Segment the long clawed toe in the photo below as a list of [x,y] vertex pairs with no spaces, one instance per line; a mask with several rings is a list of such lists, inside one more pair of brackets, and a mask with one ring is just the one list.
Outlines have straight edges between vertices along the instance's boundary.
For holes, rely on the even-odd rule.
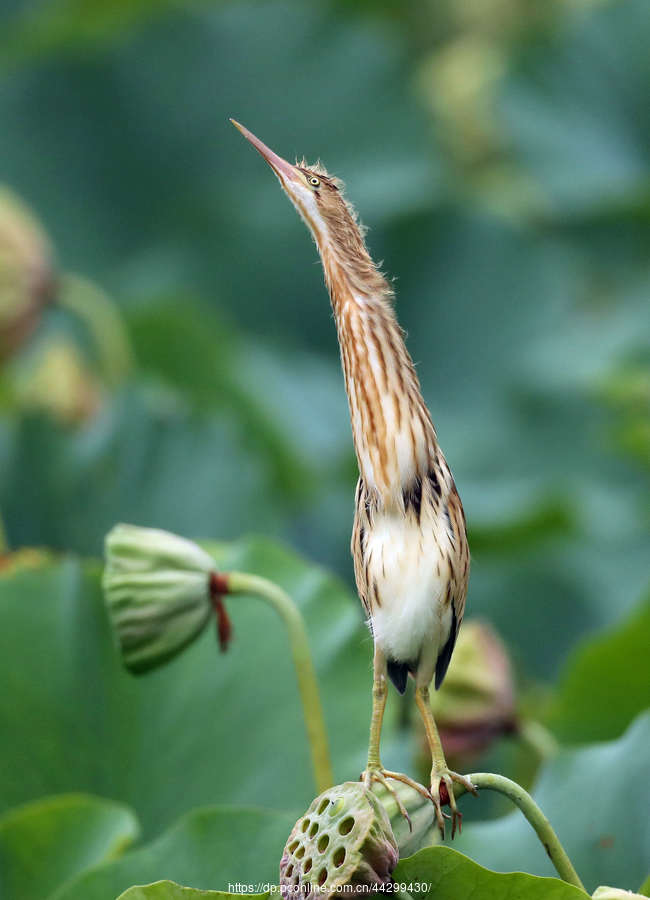
[[[453,788],[453,784],[450,776],[445,773],[437,773],[432,775],[430,791],[430,796],[434,806],[437,825],[441,836],[441,840],[445,840],[445,818],[451,818],[452,822],[452,841],[455,836],[456,828],[460,833],[462,826],[462,814],[457,810]],[[451,810],[451,816],[442,811],[442,803],[447,802]],[[446,797],[441,795],[441,789],[444,785]]]
[[[452,826],[451,835],[452,841],[458,831],[459,835],[462,830],[462,814],[457,808],[453,786],[454,782],[462,785],[465,790],[477,796],[479,792],[467,777],[448,770],[433,770],[431,780],[431,785],[428,789],[405,774],[386,770],[382,768],[368,768],[362,773],[361,778],[367,788],[371,790],[373,783],[380,784],[393,797],[401,815],[405,818],[412,832],[411,819],[402,801],[389,780],[397,781],[405,784],[433,803],[436,821],[442,839],[445,840],[445,819],[451,819]],[[442,805],[449,805],[452,814],[443,812]]]
[[401,815],[406,819],[410,831],[412,831],[412,824],[411,819],[401,799],[393,787],[388,780],[398,781],[407,785],[419,793],[429,801],[431,798],[430,793],[425,787],[406,775],[399,773],[386,770],[382,768],[369,768],[362,773],[361,778],[368,789],[371,789],[373,782],[382,785],[394,799]]
[[[453,786],[454,782],[460,784],[469,792],[476,796],[479,794],[476,788],[467,777],[448,770],[433,771],[431,781],[430,794],[435,810],[436,820],[442,839],[445,840],[445,818],[451,818],[452,823],[451,838],[453,840],[457,831],[460,835],[462,829],[462,814],[457,808]],[[442,812],[442,802],[448,803],[451,811],[451,816]],[[446,797],[441,796],[441,789],[444,785]]]

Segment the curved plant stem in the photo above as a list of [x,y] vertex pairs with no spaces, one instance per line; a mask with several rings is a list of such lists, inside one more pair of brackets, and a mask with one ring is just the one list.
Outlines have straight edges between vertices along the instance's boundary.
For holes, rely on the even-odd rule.
[[132,352],[128,336],[117,307],[96,285],[80,276],[67,273],[61,280],[61,286],[58,297],[58,305],[68,310],[80,320],[87,329],[98,351],[104,375],[111,385],[118,385],[124,379],[132,364]]
[[280,614],[287,628],[302,704],[316,785],[319,794],[334,784],[325,725],[316,676],[311,657],[308,640],[303,618],[297,607],[289,595],[276,584],[262,577],[239,572],[230,572],[226,575],[229,594],[253,594],[265,599]]
[[559,745],[553,734],[544,726],[540,723],[534,720],[530,720],[523,723],[519,731],[519,738],[535,755],[541,761],[545,761],[557,755],[559,749]]
[[[501,775],[490,773],[475,773],[468,776],[469,780],[480,790],[493,790],[503,794],[516,804],[535,831],[560,877],[566,882],[585,890],[584,886],[580,879],[549,821],[529,794],[515,782]],[[465,792],[465,787],[456,783],[454,793],[457,797]]]

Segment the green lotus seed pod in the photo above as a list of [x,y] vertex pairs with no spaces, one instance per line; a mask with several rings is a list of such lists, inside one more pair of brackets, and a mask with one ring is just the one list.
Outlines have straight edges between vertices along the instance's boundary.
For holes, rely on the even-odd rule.
[[211,617],[210,579],[215,567],[214,560],[195,543],[165,531],[120,524],[108,534],[105,542],[106,558],[103,585],[108,612],[120,647],[125,665],[134,672],[142,672],[162,664],[178,653],[199,635]]
[[370,888],[392,883],[391,874],[399,859],[398,850],[386,811],[376,796],[359,782],[347,782],[326,791],[316,798],[294,827],[285,847],[280,865],[280,885],[283,898],[300,897],[313,891],[323,898],[340,891],[347,894],[366,893]]
[[101,408],[102,394],[99,382],[77,346],[69,338],[52,335],[47,341],[42,342],[33,352],[25,354],[19,365],[15,367],[12,374],[15,396],[22,407],[45,411],[60,423],[72,425],[88,420]]

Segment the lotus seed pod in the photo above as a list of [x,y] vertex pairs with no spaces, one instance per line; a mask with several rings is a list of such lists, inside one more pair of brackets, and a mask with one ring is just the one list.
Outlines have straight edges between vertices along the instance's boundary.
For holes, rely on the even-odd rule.
[[108,612],[120,647],[125,665],[134,672],[142,672],[162,664],[178,653],[199,635],[212,616],[210,585],[215,566],[214,560],[195,543],[165,531],[119,524],[106,537],[106,565],[103,578],[103,585]]
[[50,245],[45,233],[21,201],[7,189],[0,187],[0,361],[4,359],[17,349],[37,325],[43,306],[53,298],[55,286],[55,276]]
[[369,889],[392,883],[391,874],[399,859],[399,853],[386,811],[376,796],[359,782],[347,782],[326,791],[316,798],[294,827],[285,847],[280,865],[280,886],[284,898],[299,897],[312,893],[325,897],[338,892],[348,894],[367,893]]
[[66,338],[54,337],[37,347],[35,351],[25,353],[13,371],[14,391],[20,405],[27,409],[44,410],[60,423],[72,425],[86,421],[100,409],[102,396],[99,383],[76,345]]
[[399,799],[403,807],[408,811],[409,819],[405,818],[394,796],[381,786],[374,786],[373,792],[388,814],[389,820],[401,859],[412,855],[424,847],[430,846],[438,840],[439,834],[435,819],[435,811],[432,803],[416,790],[400,782],[394,782],[391,786],[394,793]]
[[455,652],[446,678],[441,688],[432,698],[432,706],[450,764],[461,772],[497,738],[506,733],[511,733],[516,727],[515,693],[512,672],[508,655],[503,643],[493,629],[481,622],[467,622],[460,632]]

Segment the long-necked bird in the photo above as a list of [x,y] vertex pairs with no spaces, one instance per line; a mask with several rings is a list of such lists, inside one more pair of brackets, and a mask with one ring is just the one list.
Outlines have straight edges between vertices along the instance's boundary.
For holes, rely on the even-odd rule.
[[[472,794],[476,792],[469,779],[448,769],[430,704],[429,687],[433,679],[437,689],[445,677],[464,615],[470,561],[462,503],[421,392],[418,377],[394,312],[392,287],[370,257],[356,213],[343,194],[342,183],[319,165],[292,164],[281,158],[235,120],[231,121],[266,160],[311,232],[321,258],[337,329],[359,474],[351,548],[358,592],[374,639],[373,705],[367,767],[362,776],[369,787],[376,781],[393,792],[388,779],[405,782],[433,800],[438,826],[445,836],[440,787],[444,784],[452,814],[452,838],[460,819],[453,794],[453,782],[461,782]],[[389,677],[399,692],[404,694],[409,675],[415,679],[415,699],[421,715],[433,761],[428,789],[404,774],[384,770],[380,760],[380,735]]]

